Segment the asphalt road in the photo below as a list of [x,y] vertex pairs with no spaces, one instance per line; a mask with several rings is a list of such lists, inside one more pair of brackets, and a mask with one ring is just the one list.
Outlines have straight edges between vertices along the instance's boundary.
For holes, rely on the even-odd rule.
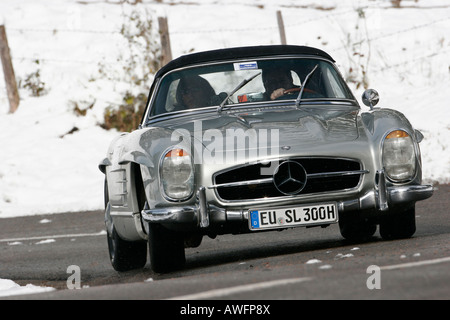
[[[378,233],[368,242],[355,244],[344,241],[336,225],[325,228],[298,228],[280,232],[258,233],[236,236],[220,236],[215,239],[205,238],[200,247],[187,250],[187,264],[184,270],[163,275],[153,273],[148,266],[142,270],[120,273],[113,270],[109,262],[102,212],[69,213],[6,219],[0,219],[0,279],[10,279],[21,285],[30,284],[53,287],[58,290],[38,294],[4,297],[0,299],[177,299],[192,301],[196,299],[241,300],[356,299],[450,299],[450,185],[439,185],[433,197],[416,205],[417,231],[413,239],[385,241],[380,238]],[[68,290],[67,281],[73,274],[69,266],[79,266],[81,289]]]

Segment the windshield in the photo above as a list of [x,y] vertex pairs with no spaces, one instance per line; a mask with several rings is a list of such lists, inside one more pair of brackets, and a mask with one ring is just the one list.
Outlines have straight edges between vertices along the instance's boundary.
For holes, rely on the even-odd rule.
[[[219,64],[196,66],[173,71],[169,73],[162,78],[152,105],[151,116],[180,111],[221,105],[227,107],[236,104],[244,104],[265,101],[296,100],[302,88],[303,82],[308,74],[317,66],[317,70],[312,74],[306,83],[301,96],[301,100],[314,99],[355,99],[338,72],[331,63],[319,59],[307,58],[281,58],[279,59],[266,59],[223,63]],[[252,79],[246,83],[245,79]]]

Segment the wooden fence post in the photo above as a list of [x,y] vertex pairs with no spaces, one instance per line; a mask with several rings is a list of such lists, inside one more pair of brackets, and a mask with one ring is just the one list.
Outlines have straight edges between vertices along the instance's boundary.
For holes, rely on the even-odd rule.
[[279,30],[281,42],[282,45],[286,45],[287,44],[285,30],[284,24],[281,11],[277,11],[277,19]]
[[0,25],[0,55],[3,67],[4,76],[5,80],[10,107],[9,113],[14,113],[17,109],[20,101],[13,67],[12,63],[5,29],[4,25]]
[[160,36],[162,49],[162,53],[161,62],[162,66],[163,66],[172,60],[172,56],[169,33],[168,24],[167,18],[163,17],[159,17],[158,19]]

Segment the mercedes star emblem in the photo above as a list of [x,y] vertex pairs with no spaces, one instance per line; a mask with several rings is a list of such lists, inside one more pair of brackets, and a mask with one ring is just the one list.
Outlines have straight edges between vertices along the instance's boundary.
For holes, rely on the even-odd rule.
[[273,176],[273,181],[278,191],[286,195],[295,195],[301,192],[306,184],[307,178],[307,173],[302,165],[294,161],[289,160],[283,162],[277,167]]

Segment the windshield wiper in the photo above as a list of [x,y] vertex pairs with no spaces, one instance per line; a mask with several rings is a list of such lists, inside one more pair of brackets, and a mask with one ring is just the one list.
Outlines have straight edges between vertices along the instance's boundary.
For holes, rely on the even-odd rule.
[[302,86],[299,94],[296,100],[295,105],[297,109],[299,107],[302,96],[303,93],[307,82],[312,74],[313,74],[318,67],[318,63],[312,70],[305,78],[302,84]]
[[247,79],[245,79],[234,89],[233,89],[221,103],[218,108],[218,113],[221,113],[226,103],[231,96],[235,93],[242,88],[251,81],[258,76],[261,75],[261,71],[253,76]]

